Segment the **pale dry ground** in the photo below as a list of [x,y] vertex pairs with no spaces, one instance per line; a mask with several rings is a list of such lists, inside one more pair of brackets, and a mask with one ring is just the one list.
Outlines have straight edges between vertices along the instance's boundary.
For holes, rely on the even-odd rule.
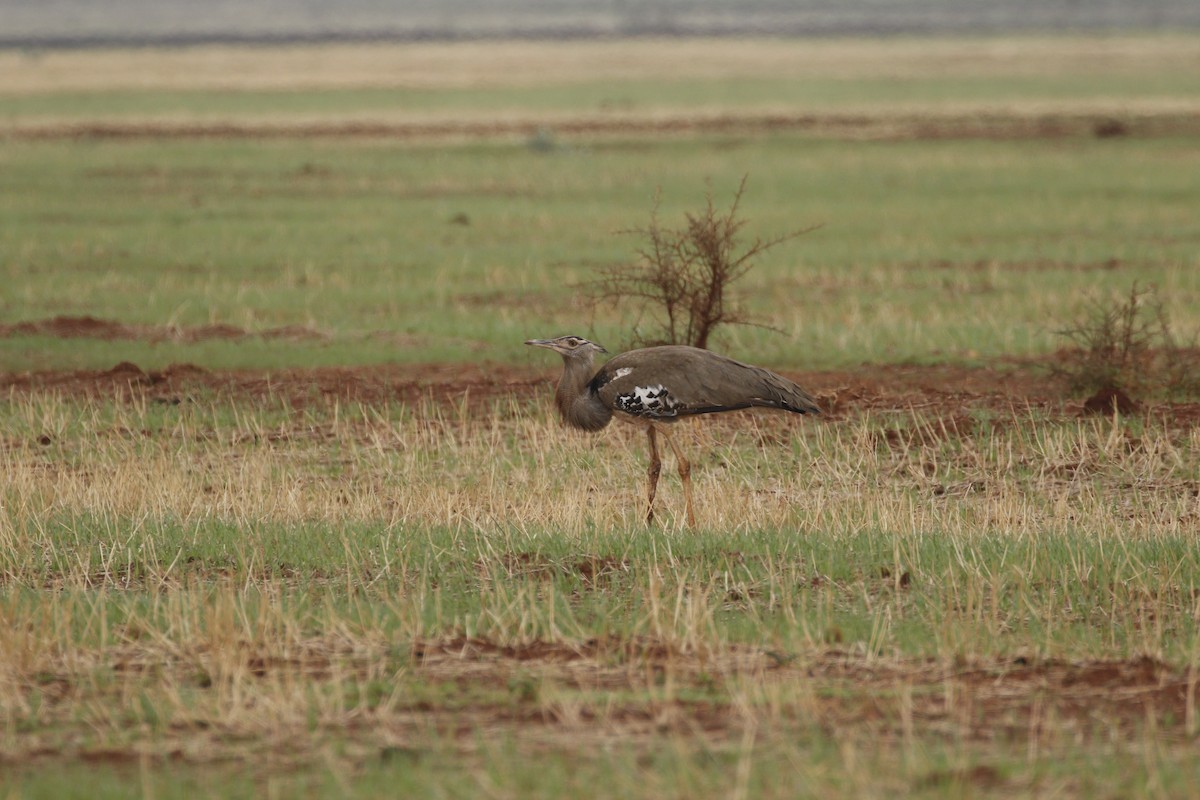
[[1160,35],[1150,36],[851,40],[847,39],[640,39],[605,41],[329,45],[262,47],[210,46],[169,49],[46,51],[33,54],[13,50],[0,52],[0,93],[145,89],[301,90],[391,87],[432,89],[561,85],[602,80],[671,80],[786,76],[855,79],[881,77],[900,79],[939,77],[951,73],[962,77],[1084,75],[1098,71],[1135,74],[1196,69],[1200,62],[1200,37]]

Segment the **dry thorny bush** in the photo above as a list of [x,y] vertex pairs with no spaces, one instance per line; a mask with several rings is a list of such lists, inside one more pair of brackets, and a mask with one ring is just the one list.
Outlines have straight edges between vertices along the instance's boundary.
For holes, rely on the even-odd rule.
[[1193,396],[1200,392],[1200,353],[1195,346],[1181,345],[1172,328],[1168,313],[1154,287],[1142,288],[1135,281],[1127,297],[1109,302],[1093,301],[1084,319],[1058,332],[1072,344],[1064,361],[1053,367],[1054,373],[1066,381],[1070,391],[1113,398],[1121,394],[1137,397],[1164,395],[1168,397]]
[[[739,237],[747,221],[738,214],[746,183],[744,176],[727,211],[715,208],[711,186],[706,192],[706,206],[699,213],[685,213],[685,224],[678,228],[664,227],[657,218],[660,198],[657,194],[649,225],[621,232],[641,237],[645,242],[636,250],[636,261],[608,268],[602,277],[584,286],[594,307],[605,301],[634,307],[634,345],[687,344],[705,349],[716,327],[727,324],[766,326],[753,321],[730,294],[730,287],[748,273],[757,257],[774,247],[813,229],[809,227],[764,240],[757,237],[744,246]],[[643,329],[641,323],[648,317],[652,325]]]

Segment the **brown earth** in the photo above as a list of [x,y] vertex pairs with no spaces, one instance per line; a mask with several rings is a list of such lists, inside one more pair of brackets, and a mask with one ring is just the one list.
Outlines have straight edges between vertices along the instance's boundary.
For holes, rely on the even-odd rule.
[[[629,745],[661,739],[665,733],[712,746],[737,741],[749,724],[785,736],[813,725],[834,736],[856,729],[878,741],[898,741],[916,734],[987,747],[1027,742],[1110,742],[1115,735],[1131,742],[1150,725],[1165,743],[1182,743],[1193,720],[1197,674],[1149,658],[1071,661],[1017,656],[958,659],[874,656],[833,646],[798,654],[735,644],[705,652],[646,636],[508,643],[460,635],[412,642],[408,656],[412,677],[445,689],[364,711],[340,732],[368,759],[382,748],[423,750],[432,734],[470,750],[480,731],[520,731],[521,747],[536,750],[569,745],[581,752],[616,741]],[[273,685],[295,681],[313,684],[366,678],[381,659],[397,657],[396,647],[385,642],[352,641],[333,634],[298,642],[283,654],[278,647],[239,641],[233,651],[220,654],[133,639],[104,653],[116,675],[154,674],[198,693],[217,692],[221,683],[245,678]],[[152,745],[77,750],[29,741],[0,754],[0,766],[50,762],[64,757],[105,762],[133,758],[201,763],[255,759],[271,745],[218,718],[191,723],[183,719],[158,736]],[[68,664],[50,664],[35,678],[49,715],[79,694],[97,690]],[[960,782],[1001,783],[1004,776],[982,763],[964,774],[934,772],[917,779],[928,785]],[[737,695],[743,686],[781,690],[781,703],[744,704],[706,695],[715,684]],[[312,742],[300,728],[276,731],[289,737],[292,758],[303,759]],[[439,701],[468,686],[476,700],[466,704]],[[683,690],[666,699],[654,688],[665,683]],[[576,692],[577,701],[557,702],[555,689]]]
[[216,339],[239,339],[253,336],[270,339],[322,339],[324,334],[303,326],[292,325],[251,332],[229,324],[214,324],[190,327],[169,325],[163,326],[129,324],[87,316],[58,316],[48,319],[0,325],[0,338],[26,335],[40,335],[61,338],[84,338],[106,340],[131,340],[155,342],[171,341],[188,343]]
[[1193,112],[1158,111],[1114,116],[1106,112],[1051,112],[996,109],[987,111],[900,113],[789,113],[749,111],[734,113],[574,114],[499,120],[461,119],[400,121],[368,120],[330,122],[314,121],[111,121],[51,122],[11,126],[0,131],[1,137],[32,140],[72,138],[103,139],[150,138],[381,138],[407,140],[476,139],[521,136],[540,146],[553,147],[553,136],[618,136],[743,135],[779,132],[796,132],[835,138],[892,140],[971,139],[1039,139],[1088,136],[1099,138],[1194,135],[1200,132],[1200,116]]
[[[210,370],[191,364],[172,364],[161,370],[145,370],[127,360],[105,370],[52,370],[0,374],[0,392],[33,393],[48,392],[75,397],[129,397],[174,403],[205,395],[255,402],[279,402],[300,407],[322,399],[374,403],[432,401],[438,403],[489,403],[500,398],[535,399],[548,395],[557,377],[557,370],[494,364],[392,364],[352,367],[287,368],[264,370]],[[985,367],[892,365],[865,365],[852,369],[788,374],[818,397],[827,417],[837,418],[856,408],[894,409],[988,407],[1007,410],[1063,407],[1061,390],[1040,363],[1013,361]],[[214,339],[269,338],[318,338],[323,335],[303,326],[290,326],[252,332],[225,323],[193,327],[132,324],[86,316],[60,316],[0,326],[0,338],[25,335],[116,340],[195,342]]]
[[[27,394],[50,392],[66,397],[134,399],[173,404],[209,397],[256,403],[277,403],[299,408],[322,402],[401,403],[486,407],[500,401],[539,402],[552,393],[558,370],[487,363],[430,363],[335,367],[211,370],[183,362],[148,371],[126,360],[106,370],[47,370],[0,373],[0,393]],[[826,420],[866,411],[920,412],[944,420],[937,428],[886,431],[888,444],[904,445],[972,434],[976,426],[970,410],[989,410],[1010,417],[1035,411],[1053,416],[1139,414],[1169,424],[1189,426],[1200,422],[1200,403],[1140,403],[1122,393],[1102,392],[1088,398],[1070,398],[1054,369],[1072,357],[1066,350],[1041,358],[1001,358],[982,366],[953,365],[869,364],[838,370],[783,373],[816,395]],[[320,339],[325,335],[305,326],[287,326],[251,332],[229,324],[186,326],[132,324],[86,316],[58,316],[47,319],[0,325],[0,338],[25,335],[112,340],[197,342],[202,340],[259,338]]]
[[[875,658],[835,648],[804,656],[738,646],[719,653],[687,652],[674,645],[650,639],[616,640],[595,639],[577,643],[534,642],[518,645],[500,645],[487,640],[462,637],[414,644],[413,654],[422,672],[436,681],[468,677],[474,682],[504,686],[518,670],[545,670],[548,677],[577,688],[637,688],[647,672],[670,673],[685,684],[712,674],[728,679],[740,675],[771,682],[804,681],[821,689],[814,692],[814,716],[830,728],[851,724],[875,724],[880,733],[899,736],[906,713],[926,729],[951,728],[976,740],[1025,739],[1037,725],[1064,726],[1087,736],[1104,736],[1144,724],[1149,714],[1181,723],[1191,718],[1186,705],[1200,678],[1148,657],[1125,660],[1072,661],[1021,657],[950,662],[929,658]],[[738,728],[734,707],[721,708],[727,718],[716,726]],[[679,709],[685,717],[697,712],[711,717],[714,707],[690,708],[685,702]],[[643,715],[648,713],[644,702],[637,705]]]
[[[209,397],[255,403],[276,403],[301,408],[324,402],[468,404],[472,408],[488,407],[499,401],[540,402],[549,399],[558,376],[557,370],[485,363],[477,364],[436,363],[256,370],[210,370],[191,364],[172,364],[161,370],[145,370],[128,361],[106,370],[55,370],[0,373],[0,394],[35,394],[49,392],[68,397],[134,399],[173,404]],[[1073,416],[1088,413],[1111,413],[1112,404],[1067,397],[1061,384],[1045,367],[1045,361],[1005,360],[984,366],[940,365],[864,365],[848,369],[784,373],[817,396],[827,420],[867,411],[917,412],[949,421],[936,429],[890,432],[893,437],[927,439],[970,435],[975,424],[967,412],[986,409],[1010,417],[1035,411],[1046,415]],[[1119,406],[1167,424],[1189,426],[1200,422],[1200,403],[1147,403],[1134,407]],[[251,335],[222,325],[183,331],[184,336],[244,336]],[[120,326],[110,334],[115,338],[129,335],[130,326]]]

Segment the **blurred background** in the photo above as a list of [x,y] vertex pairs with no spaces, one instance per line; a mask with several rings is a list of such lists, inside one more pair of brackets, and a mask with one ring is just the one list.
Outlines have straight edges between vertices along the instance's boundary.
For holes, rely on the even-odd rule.
[[780,367],[1049,357],[1066,342],[1060,334],[1094,306],[1145,286],[1185,338],[1200,327],[1196,170],[1200,170],[1200,4],[1192,0],[855,0],[692,2],[542,0],[413,2],[0,0],[0,266],[13,289],[0,295],[0,369],[105,368],[125,359],[151,370],[182,362],[211,369],[490,361],[534,367],[524,339],[571,330],[615,348],[658,338],[637,302],[598,302],[594,281],[637,261],[652,215],[674,227],[707,202],[729,210],[737,193],[743,245],[817,226],[812,233],[763,252],[729,295],[744,316],[766,327],[722,327],[713,347]]
[[80,0],[5,0],[0,3],[0,45],[168,44],[219,41],[323,41],[341,39],[429,39],[528,36],[748,35],[870,35],[965,32],[1155,30],[1200,25],[1200,3],[1189,0],[960,0],[810,0],[806,2],[702,0],[512,0],[503,3],[484,0],[349,0],[333,3],[316,0],[263,0],[251,3],[223,0],[198,3],[185,0],[120,0],[111,3]]

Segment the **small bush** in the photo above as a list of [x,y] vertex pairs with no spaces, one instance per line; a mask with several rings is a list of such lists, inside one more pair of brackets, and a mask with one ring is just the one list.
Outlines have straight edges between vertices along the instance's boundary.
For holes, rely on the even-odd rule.
[[1094,302],[1084,318],[1071,327],[1057,332],[1072,344],[1053,371],[1066,381],[1071,392],[1094,394],[1124,393],[1134,397],[1161,396],[1174,397],[1195,395],[1200,389],[1200,355],[1195,346],[1180,346],[1173,332],[1167,312],[1154,287],[1140,288],[1135,282],[1127,297],[1107,303]]
[[721,325],[752,325],[767,327],[750,319],[740,304],[730,294],[730,287],[747,274],[758,256],[781,243],[808,232],[811,228],[765,240],[756,238],[744,246],[738,237],[747,222],[737,214],[747,181],[743,177],[727,212],[715,208],[711,187],[706,193],[706,206],[700,213],[685,213],[685,223],[679,228],[663,227],[658,218],[660,196],[656,196],[649,225],[621,232],[640,236],[645,242],[636,250],[637,261],[610,268],[599,279],[584,286],[594,309],[605,301],[634,309],[634,345],[687,344],[706,349],[714,331]]

